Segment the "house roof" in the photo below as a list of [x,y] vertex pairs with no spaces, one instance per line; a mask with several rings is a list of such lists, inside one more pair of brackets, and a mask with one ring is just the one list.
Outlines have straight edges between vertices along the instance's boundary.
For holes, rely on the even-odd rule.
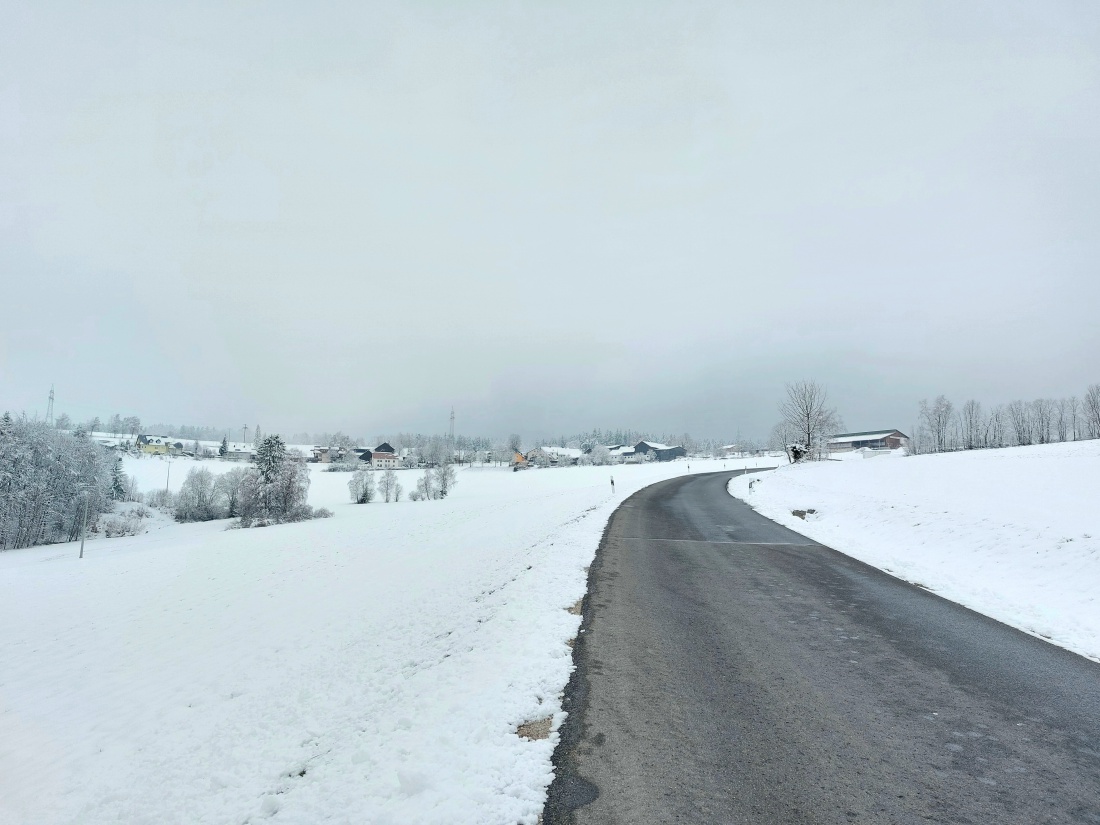
[[842,443],[851,441],[866,440],[878,440],[896,434],[903,438],[909,438],[903,433],[895,428],[890,430],[881,430],[851,433],[838,434],[829,439],[829,443]]
[[635,448],[636,450],[639,445],[647,445],[649,449],[657,451],[664,451],[678,449],[685,449],[680,445],[668,445],[657,442],[643,441],[638,442]]
[[384,442],[375,448],[373,452],[390,453],[395,453],[394,448],[388,442]]
[[539,449],[548,454],[561,457],[578,458],[583,455],[583,451],[578,448],[574,448],[550,446],[541,446]]

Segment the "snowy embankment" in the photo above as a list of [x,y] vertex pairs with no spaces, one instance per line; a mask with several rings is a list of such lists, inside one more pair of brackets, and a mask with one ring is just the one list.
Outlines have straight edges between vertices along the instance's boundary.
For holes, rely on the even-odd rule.
[[[531,741],[515,734],[520,723],[552,717],[554,732],[563,718],[559,698],[573,665],[569,645],[580,619],[566,610],[585,594],[585,573],[611,511],[625,496],[648,484],[686,472],[686,463],[513,472],[493,468],[460,470],[456,490],[443,502],[346,504],[349,474],[314,472],[310,503],[336,510],[332,519],[249,530],[225,530],[226,522],[167,526],[140,536],[90,541],[81,561],[73,544],[0,553],[0,823],[242,823],[249,822],[492,823],[534,823],[542,807],[557,735]],[[139,471],[163,484],[167,462],[143,460]],[[744,465],[732,462],[690,462],[695,473]],[[174,463],[170,483],[176,488],[192,461]],[[417,473],[400,472],[405,489],[413,488]]]
[[[987,615],[1093,659],[1100,660],[1100,450],[1100,440],[1073,443],[910,457],[900,455],[780,467],[775,473],[732,479],[729,491],[766,516],[824,544]],[[804,520],[793,515],[792,510],[812,510]]]

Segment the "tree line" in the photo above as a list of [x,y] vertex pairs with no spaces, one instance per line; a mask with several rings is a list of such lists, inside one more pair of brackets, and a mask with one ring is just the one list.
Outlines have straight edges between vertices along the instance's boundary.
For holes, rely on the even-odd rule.
[[1052,443],[1100,438],[1100,384],[1091,384],[1080,399],[1075,396],[1055,399],[1016,400],[986,408],[979,400],[969,399],[958,408],[943,394],[932,401],[923,400],[919,403],[917,424],[910,435],[909,452],[914,454]]
[[121,460],[89,438],[82,428],[71,434],[45,423],[14,418],[5,412],[0,418],[0,549],[13,549],[54,542],[75,540],[117,501],[132,495],[132,488],[122,469]]

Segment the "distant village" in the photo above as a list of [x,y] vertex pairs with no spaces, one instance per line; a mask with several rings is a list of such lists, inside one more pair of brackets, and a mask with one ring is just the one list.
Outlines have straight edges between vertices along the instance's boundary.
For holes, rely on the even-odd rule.
[[[730,444],[689,453],[687,447],[640,439],[634,444],[599,444],[576,447],[540,445],[526,451],[510,448],[483,449],[451,448],[451,464],[506,464],[515,471],[543,467],[632,464],[654,461],[662,462],[697,457],[730,457],[761,454],[765,451],[749,445]],[[446,459],[447,449],[430,451],[409,447],[396,449],[387,441],[372,447],[288,444],[288,456],[304,462],[331,465],[333,469],[413,469],[435,466]],[[190,439],[151,434],[122,437],[100,433],[91,433],[94,439],[107,448],[148,456],[219,459],[228,461],[249,462],[254,460],[257,447],[255,443]],[[896,428],[833,435],[827,442],[827,453],[841,453],[856,450],[872,453],[883,453],[905,446],[910,438]]]
[[[542,445],[525,452],[511,449],[507,451],[507,464],[515,469],[596,464],[631,464],[649,461],[668,461],[689,456],[685,446],[643,440],[631,445],[619,444],[590,446],[577,448]],[[181,439],[151,434],[140,434],[131,439],[97,434],[92,436],[105,447],[150,456],[209,458],[247,462],[255,460],[256,444],[227,441],[217,442]],[[396,449],[386,441],[373,448],[306,445],[288,445],[288,455],[308,463],[331,464],[349,464],[377,469],[420,468],[438,463],[438,458],[423,456],[414,448]],[[501,450],[454,449],[451,460],[456,464],[491,463],[506,463]],[[721,449],[732,452],[734,444]]]

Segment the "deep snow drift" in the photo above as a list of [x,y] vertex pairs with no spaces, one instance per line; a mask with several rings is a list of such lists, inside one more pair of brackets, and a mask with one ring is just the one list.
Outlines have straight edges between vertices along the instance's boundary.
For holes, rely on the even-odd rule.
[[[908,457],[892,455],[860,460],[857,453],[840,462],[822,462],[780,467],[776,472],[732,479],[728,489],[762,514],[828,546],[932,590],[949,599],[1086,656],[1100,660],[1100,441],[1095,441]],[[795,510],[817,510],[804,520],[791,514]]]
[[[493,468],[460,470],[453,496],[438,502],[355,505],[348,503],[347,473],[313,472],[310,503],[337,511],[333,519],[249,530],[225,530],[226,522],[167,526],[140,536],[90,541],[83,561],[72,544],[0,553],[0,823],[256,823],[270,817],[285,823],[534,823],[541,810],[557,736],[531,742],[516,735],[517,724],[550,716],[561,725],[560,696],[573,665],[567,641],[576,634],[580,618],[566,611],[585,591],[585,573],[611,511],[631,491],[686,471],[686,463],[512,472]],[[167,479],[167,461],[145,459],[128,466],[144,487]],[[743,462],[691,461],[695,473],[742,466]],[[193,462],[175,461],[169,483],[176,488]],[[418,473],[400,472],[405,490],[413,488]],[[214,471],[234,465],[211,461]]]

